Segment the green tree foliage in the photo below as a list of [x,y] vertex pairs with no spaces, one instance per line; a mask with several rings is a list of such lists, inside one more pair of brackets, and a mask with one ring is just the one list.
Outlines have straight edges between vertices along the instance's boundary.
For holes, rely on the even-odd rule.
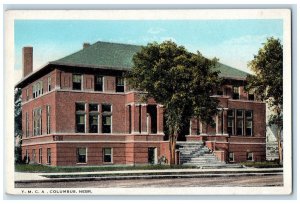
[[143,100],[152,98],[158,103],[163,105],[166,124],[169,135],[171,155],[171,164],[175,163],[175,147],[178,135],[183,128],[183,124],[193,117],[197,117],[203,122],[212,126],[214,125],[213,117],[217,112],[218,99],[210,97],[220,84],[217,71],[213,70],[217,62],[217,59],[209,60],[203,57],[199,52],[196,54],[188,52],[183,46],[177,46],[174,42],[166,41],[160,44],[156,43],[150,43],[133,57],[134,66],[128,74],[127,79],[130,86],[136,90],[143,92]]
[[267,39],[267,42],[263,44],[263,47],[259,49],[258,54],[254,56],[254,58],[248,65],[255,74],[256,75],[250,75],[247,77],[248,85],[246,86],[246,90],[252,89],[257,98],[268,103],[269,108],[271,112],[268,122],[270,126],[274,125],[276,128],[276,137],[278,145],[279,153],[279,161],[282,162],[282,140],[281,138],[283,126],[283,47],[279,39],[278,40],[272,37]]
[[22,92],[21,89],[15,89],[14,94],[14,125],[15,123],[14,130],[14,136],[15,141],[19,141],[19,145],[18,143],[15,147],[15,159],[17,163],[20,163],[22,159],[21,156],[21,145],[22,127],[22,120],[21,101],[21,96]]

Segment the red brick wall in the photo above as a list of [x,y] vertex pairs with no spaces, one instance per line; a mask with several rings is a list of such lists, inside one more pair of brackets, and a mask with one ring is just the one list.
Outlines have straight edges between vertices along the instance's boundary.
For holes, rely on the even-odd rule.
[[[58,165],[57,160],[57,148],[56,144],[52,143],[48,143],[50,144],[46,144],[32,145],[22,146],[22,160],[25,156],[26,154],[26,150],[27,148],[29,159],[30,157],[30,163],[39,163],[39,149],[42,148],[42,163],[39,164],[44,164],[53,166],[57,166]],[[51,150],[51,164],[48,164],[47,161],[47,148],[50,148]],[[34,162],[33,158],[33,154],[32,150],[35,149],[35,151],[36,157]]]
[[[94,93],[74,92],[70,92],[58,91],[56,94],[56,99],[55,103],[56,105],[56,109],[58,114],[56,118],[57,126],[57,132],[64,133],[70,133],[75,132],[75,102],[93,103],[104,104],[102,103],[112,104],[112,133],[126,133],[125,115],[126,111],[125,110],[125,96],[122,94],[98,94]],[[86,125],[88,125],[88,117],[86,117]]]
[[28,113],[29,129],[29,136],[33,136],[33,110],[37,108],[41,108],[42,110],[42,135],[46,134],[47,129],[46,125],[46,119],[47,121],[46,114],[46,106],[50,104],[50,126],[51,132],[56,132],[56,120],[55,122],[56,114],[55,97],[56,93],[55,92],[51,92],[43,95],[33,100],[22,105],[22,122],[23,138],[25,137],[26,123],[26,115],[25,117],[26,112]]

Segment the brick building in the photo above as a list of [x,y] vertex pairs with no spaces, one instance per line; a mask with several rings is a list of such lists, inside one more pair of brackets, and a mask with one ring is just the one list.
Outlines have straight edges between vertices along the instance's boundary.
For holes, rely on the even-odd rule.
[[[89,165],[126,165],[156,163],[163,156],[169,158],[169,144],[163,132],[163,107],[152,100],[142,104],[139,99],[139,93],[128,88],[122,74],[129,70],[132,65],[132,56],[140,50],[140,46],[124,44],[100,42],[91,45],[86,42],[81,50],[63,58],[49,63],[33,73],[33,47],[23,47],[23,78],[15,86],[22,89],[22,155],[30,157],[30,163],[37,163],[58,166]],[[245,83],[246,73],[220,63],[217,68],[221,71],[220,75],[224,80],[222,90],[217,90],[214,96],[219,98],[219,113],[215,118],[216,128],[206,127],[198,120],[191,120],[180,139],[184,143],[203,144],[219,160],[228,162],[253,161],[260,161],[265,160],[265,104],[254,100],[254,95],[244,92],[243,88]]]

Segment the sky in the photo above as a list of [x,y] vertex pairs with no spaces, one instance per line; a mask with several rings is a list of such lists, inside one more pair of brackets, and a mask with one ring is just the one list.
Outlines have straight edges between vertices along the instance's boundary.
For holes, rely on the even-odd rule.
[[283,21],[274,19],[252,19],[250,20],[15,20],[14,29],[15,67],[15,82],[20,81],[22,74],[22,47],[27,46],[33,46],[33,69],[37,70],[51,61],[58,59],[82,49],[82,43],[87,42],[92,44],[98,41],[102,41],[123,43],[139,45],[147,45],[147,43],[155,41],[160,42],[167,40],[171,40],[179,45],[183,45],[190,51],[194,52],[199,51],[208,58],[217,57],[220,62],[244,71],[249,72],[248,63],[258,51],[267,38],[272,36],[278,38],[282,41],[283,37]]

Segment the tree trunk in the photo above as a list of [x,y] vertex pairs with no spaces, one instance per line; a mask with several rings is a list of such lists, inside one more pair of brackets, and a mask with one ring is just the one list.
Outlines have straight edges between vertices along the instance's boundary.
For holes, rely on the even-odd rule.
[[278,147],[279,165],[280,163],[282,166],[283,160],[283,150],[281,140],[281,132],[279,127],[277,127],[276,136]]
[[176,149],[177,134],[173,134],[171,135],[170,136],[169,145],[171,154],[170,163],[171,165],[175,165]]

